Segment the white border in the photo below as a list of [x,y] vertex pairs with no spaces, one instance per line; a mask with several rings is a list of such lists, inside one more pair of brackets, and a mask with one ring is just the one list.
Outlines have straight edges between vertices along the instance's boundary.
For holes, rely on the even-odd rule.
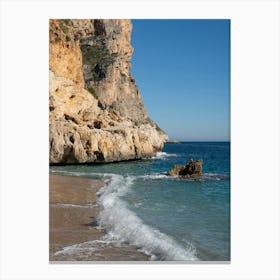
[[[279,279],[279,220],[279,41],[279,2],[267,0],[263,1],[131,1],[21,1],[1,1],[1,197],[1,257],[0,270],[1,279],[176,279]],[[232,247],[231,264],[223,265],[101,265],[53,265],[48,263],[48,18],[72,18],[224,18],[231,19],[231,71],[232,85],[231,89],[232,193]]]

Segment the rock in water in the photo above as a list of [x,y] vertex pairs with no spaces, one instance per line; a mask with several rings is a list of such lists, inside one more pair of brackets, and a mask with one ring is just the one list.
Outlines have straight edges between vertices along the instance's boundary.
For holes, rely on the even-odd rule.
[[184,169],[181,173],[183,173],[180,175],[202,175],[202,165],[203,161],[201,160],[194,161],[191,159],[186,165]]
[[130,72],[130,62],[133,50],[130,41],[132,25],[130,20],[89,19],[81,20],[65,20],[50,20],[50,45],[49,66],[50,70],[49,101],[49,159],[51,164],[63,163],[108,162],[146,158],[153,156],[162,149],[168,137],[148,116],[139,91]]
[[192,159],[185,165],[187,166],[179,165],[174,165],[174,167],[169,170],[168,175],[171,176],[176,176],[191,177],[198,176],[202,175],[202,165],[203,161],[201,160],[193,161]]
[[171,176],[178,176],[182,174],[180,173],[184,170],[185,166],[181,165],[175,165],[169,170],[168,175]]

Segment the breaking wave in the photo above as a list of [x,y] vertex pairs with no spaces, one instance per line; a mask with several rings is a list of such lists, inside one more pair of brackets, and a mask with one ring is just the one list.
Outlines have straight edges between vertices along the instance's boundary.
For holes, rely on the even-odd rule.
[[167,174],[156,173],[152,173],[154,174],[150,174],[139,176],[136,177],[139,178],[140,178],[144,180],[153,179],[151,180],[164,179],[169,179],[172,177],[165,175]]
[[187,248],[183,248],[174,240],[170,237],[156,229],[143,223],[143,222],[135,213],[128,209],[125,202],[121,200],[121,196],[127,193],[135,178],[130,176],[124,177],[120,175],[104,175],[106,186],[101,189],[98,193],[99,197],[97,202],[101,205],[101,210],[98,218],[100,226],[106,229],[107,233],[107,237],[113,241],[117,240],[135,245],[141,248],[141,251],[151,256],[151,260],[197,260],[195,247],[190,242]]
[[156,156],[152,157],[152,159],[166,159],[170,157],[176,157],[179,155],[170,153],[162,152],[157,152]]

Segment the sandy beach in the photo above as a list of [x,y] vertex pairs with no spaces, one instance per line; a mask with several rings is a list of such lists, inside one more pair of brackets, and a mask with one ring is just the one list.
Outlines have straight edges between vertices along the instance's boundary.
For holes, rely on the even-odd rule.
[[97,216],[100,210],[96,200],[96,193],[104,184],[102,181],[93,179],[56,175],[50,174],[49,181],[49,258],[50,262],[63,261],[145,261],[150,260],[148,256],[139,251],[137,247],[130,245],[122,245],[112,242],[108,243],[104,242],[102,238],[106,234],[105,230],[99,228],[97,222]]

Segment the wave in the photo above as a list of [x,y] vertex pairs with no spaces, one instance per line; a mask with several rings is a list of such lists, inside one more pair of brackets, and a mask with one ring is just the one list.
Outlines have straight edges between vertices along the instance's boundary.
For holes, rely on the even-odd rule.
[[[131,175],[127,177],[132,181],[136,179],[151,180],[174,180],[179,181],[177,180],[192,181],[209,181],[207,180],[214,181],[229,180],[229,175],[213,173],[205,173],[198,177],[182,178],[179,176],[168,176],[167,173],[151,173],[153,174],[139,175]],[[50,170],[50,173],[57,174],[72,176],[81,177],[85,177],[95,179],[101,179],[106,183],[110,182],[114,176],[121,176],[122,178],[122,175],[118,175],[114,173],[103,173],[91,172],[69,171],[64,171],[56,170],[54,171]]]
[[163,180],[161,179],[168,180],[174,180],[179,181],[177,180],[194,181],[201,181],[214,180],[218,181],[227,179],[230,178],[226,175],[211,173],[206,173],[198,177],[182,178],[179,176],[168,176],[167,173],[151,173],[153,174],[141,175],[139,176],[135,176],[135,178],[139,178],[145,180]]
[[164,152],[157,152],[156,156],[152,157],[152,159],[159,159],[163,160],[168,158],[171,157],[178,157],[178,155],[176,154],[169,153],[171,154]]
[[68,246],[65,247],[58,251],[53,254],[53,256],[63,255],[67,255],[67,260],[81,260],[88,259],[88,257],[93,256],[95,260],[96,258],[98,261],[98,256],[100,256],[100,253],[105,249],[109,249],[113,247],[120,246],[120,244],[112,242],[113,241],[106,240],[106,237],[99,240],[88,241]]
[[[229,175],[220,174],[214,173],[205,173],[198,177],[182,178],[179,176],[168,176],[167,173],[151,173],[153,174],[139,175],[131,175],[129,176],[130,180],[140,179],[147,180],[151,179],[152,180],[159,180],[163,179],[170,180],[174,180],[179,181],[177,180],[194,181],[200,181],[217,180],[215,181],[225,180],[229,179]],[[106,183],[110,182],[112,177],[115,176],[121,176],[122,178],[122,175],[118,175],[114,173],[103,173],[91,172],[69,171],[64,171],[56,170],[54,171],[50,170],[50,173],[57,174],[66,175],[70,176],[83,177],[95,179],[101,179]]]
[[73,171],[59,170],[54,170],[50,169],[49,172],[50,173],[55,175],[56,174],[66,175],[71,176],[84,177],[88,177],[86,176],[92,175],[90,173],[77,171]]
[[151,260],[198,260],[196,256],[196,251],[193,245],[189,244],[188,248],[184,248],[178,244],[175,240],[165,234],[154,228],[145,224],[135,213],[129,210],[125,202],[121,200],[121,196],[127,193],[135,178],[130,176],[124,177],[120,175],[104,175],[106,186],[99,190],[98,195],[99,195],[98,202],[101,206],[101,210],[98,219],[100,226],[106,229],[107,233],[107,240],[126,242],[141,248],[141,251],[151,256]]
[[93,203],[89,203],[84,205],[75,204],[65,203],[53,203],[49,204],[52,206],[56,206],[66,208],[94,208],[98,207],[97,204]]
[[158,173],[154,173],[150,174],[138,176],[136,177],[138,178],[145,179],[143,180],[152,179],[156,180],[159,179],[169,179],[172,177],[168,176],[166,175],[168,174]]
[[201,178],[203,180],[218,180],[216,181],[224,180],[229,178],[229,176],[220,174],[212,173],[206,173],[202,175]]

